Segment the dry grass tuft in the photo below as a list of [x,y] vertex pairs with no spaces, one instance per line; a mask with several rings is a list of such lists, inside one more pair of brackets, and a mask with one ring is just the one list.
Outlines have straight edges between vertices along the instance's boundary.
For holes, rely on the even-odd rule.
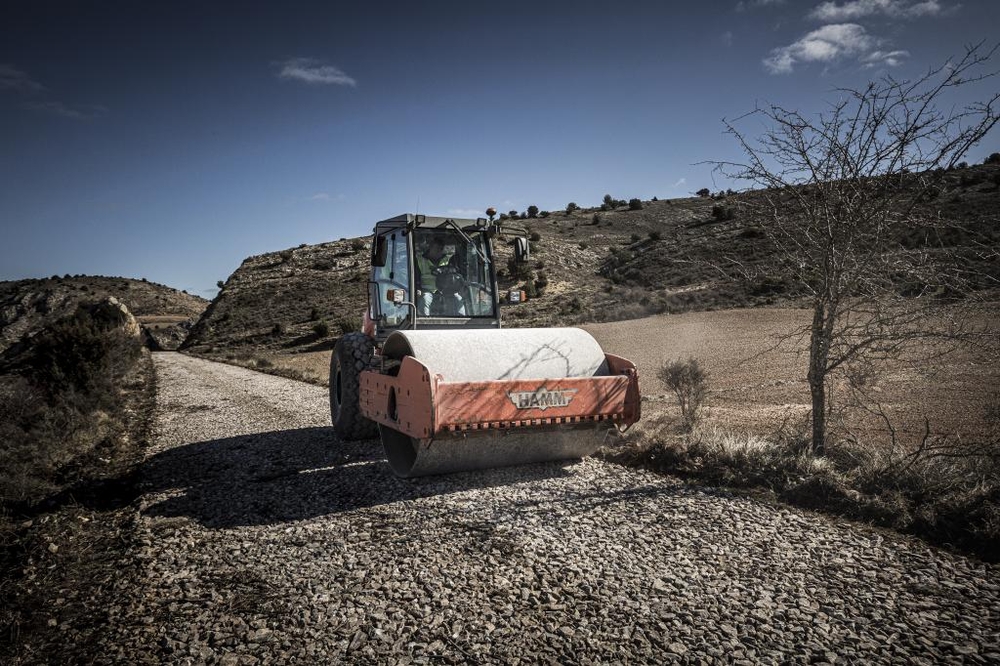
[[693,481],[732,488],[768,490],[775,497],[801,507],[856,519],[914,534],[934,543],[970,552],[988,561],[1000,561],[1000,442],[959,443],[944,439],[905,449],[888,446],[876,441],[841,440],[830,444],[824,456],[810,454],[808,442],[802,434],[785,432],[764,436],[704,426],[687,434],[663,415],[637,428],[621,448],[604,453],[609,460],[682,476]]

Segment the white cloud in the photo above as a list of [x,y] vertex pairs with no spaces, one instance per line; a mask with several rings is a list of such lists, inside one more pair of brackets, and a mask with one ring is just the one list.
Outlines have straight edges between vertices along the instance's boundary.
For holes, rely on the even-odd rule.
[[321,200],[328,200],[331,198],[329,194],[324,192],[320,192],[315,194],[310,197],[310,200],[318,201]]
[[8,64],[0,64],[0,90],[12,90],[25,93],[35,93],[46,89],[41,84],[35,81],[26,73]]
[[909,57],[910,53],[904,50],[896,50],[888,52],[877,50],[863,57],[864,67],[871,68],[883,65],[895,67],[901,64],[903,59]]
[[311,58],[292,58],[276,64],[281,68],[277,76],[282,79],[298,81],[311,85],[343,85],[354,87],[358,84],[355,79],[349,76],[339,68]]
[[104,115],[107,111],[106,107],[95,105],[82,105],[70,106],[57,101],[50,101],[46,102],[26,102],[20,105],[24,109],[76,120],[83,120],[98,117]]
[[684,186],[687,182],[685,177],[682,177],[674,183],[671,187],[676,189],[677,188]]
[[762,62],[771,74],[783,74],[792,72],[795,66],[800,63],[817,62],[829,63],[845,57],[860,56],[877,45],[877,41],[860,25],[851,23],[827,25],[811,32],[790,45],[773,49],[768,57]]
[[910,0],[852,0],[839,4],[835,1],[829,0],[820,4],[809,14],[810,18],[822,21],[832,21],[837,22],[858,20],[866,17],[879,15],[894,18],[914,18],[937,15],[943,12],[944,8],[938,0],[924,0],[917,2]]

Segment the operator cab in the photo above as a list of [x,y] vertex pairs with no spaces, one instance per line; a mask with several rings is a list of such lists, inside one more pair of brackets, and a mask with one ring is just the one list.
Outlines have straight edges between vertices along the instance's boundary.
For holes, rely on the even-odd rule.
[[500,324],[496,281],[491,240],[500,230],[499,226],[482,218],[478,220],[436,217],[406,214],[380,222],[375,227],[372,249],[372,272],[369,284],[369,308],[365,331],[380,341],[394,330],[421,328],[499,328]]

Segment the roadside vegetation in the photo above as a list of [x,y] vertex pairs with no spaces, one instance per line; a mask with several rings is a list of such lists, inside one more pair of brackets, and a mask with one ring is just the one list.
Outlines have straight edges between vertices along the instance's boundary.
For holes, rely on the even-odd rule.
[[130,528],[126,513],[120,510],[133,496],[130,472],[142,455],[153,397],[152,365],[132,315],[113,301],[81,304],[73,314],[55,322],[0,358],[0,662],[62,661],[61,654],[78,660],[99,630],[101,614],[107,610],[115,581],[128,569],[121,563]]
[[[890,435],[866,430],[840,431],[828,439],[822,454],[812,450],[809,427],[804,420],[785,424],[766,435],[755,434],[685,417],[679,407],[649,411],[618,448],[605,450],[605,459],[679,476],[693,482],[759,493],[801,507],[910,533],[935,544],[965,551],[991,562],[1000,562],[1000,394],[996,394],[982,418],[988,427],[981,437],[969,440],[934,434],[929,429],[914,443],[893,442]],[[708,385],[699,389],[710,396]]]

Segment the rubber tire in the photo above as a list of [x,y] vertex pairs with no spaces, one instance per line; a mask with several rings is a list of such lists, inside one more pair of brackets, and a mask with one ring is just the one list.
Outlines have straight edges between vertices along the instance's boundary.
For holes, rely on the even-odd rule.
[[329,387],[331,416],[335,431],[341,439],[349,441],[376,438],[378,434],[378,424],[361,415],[359,404],[360,374],[366,367],[374,349],[374,341],[368,336],[358,331],[342,336],[336,344],[331,359]]

